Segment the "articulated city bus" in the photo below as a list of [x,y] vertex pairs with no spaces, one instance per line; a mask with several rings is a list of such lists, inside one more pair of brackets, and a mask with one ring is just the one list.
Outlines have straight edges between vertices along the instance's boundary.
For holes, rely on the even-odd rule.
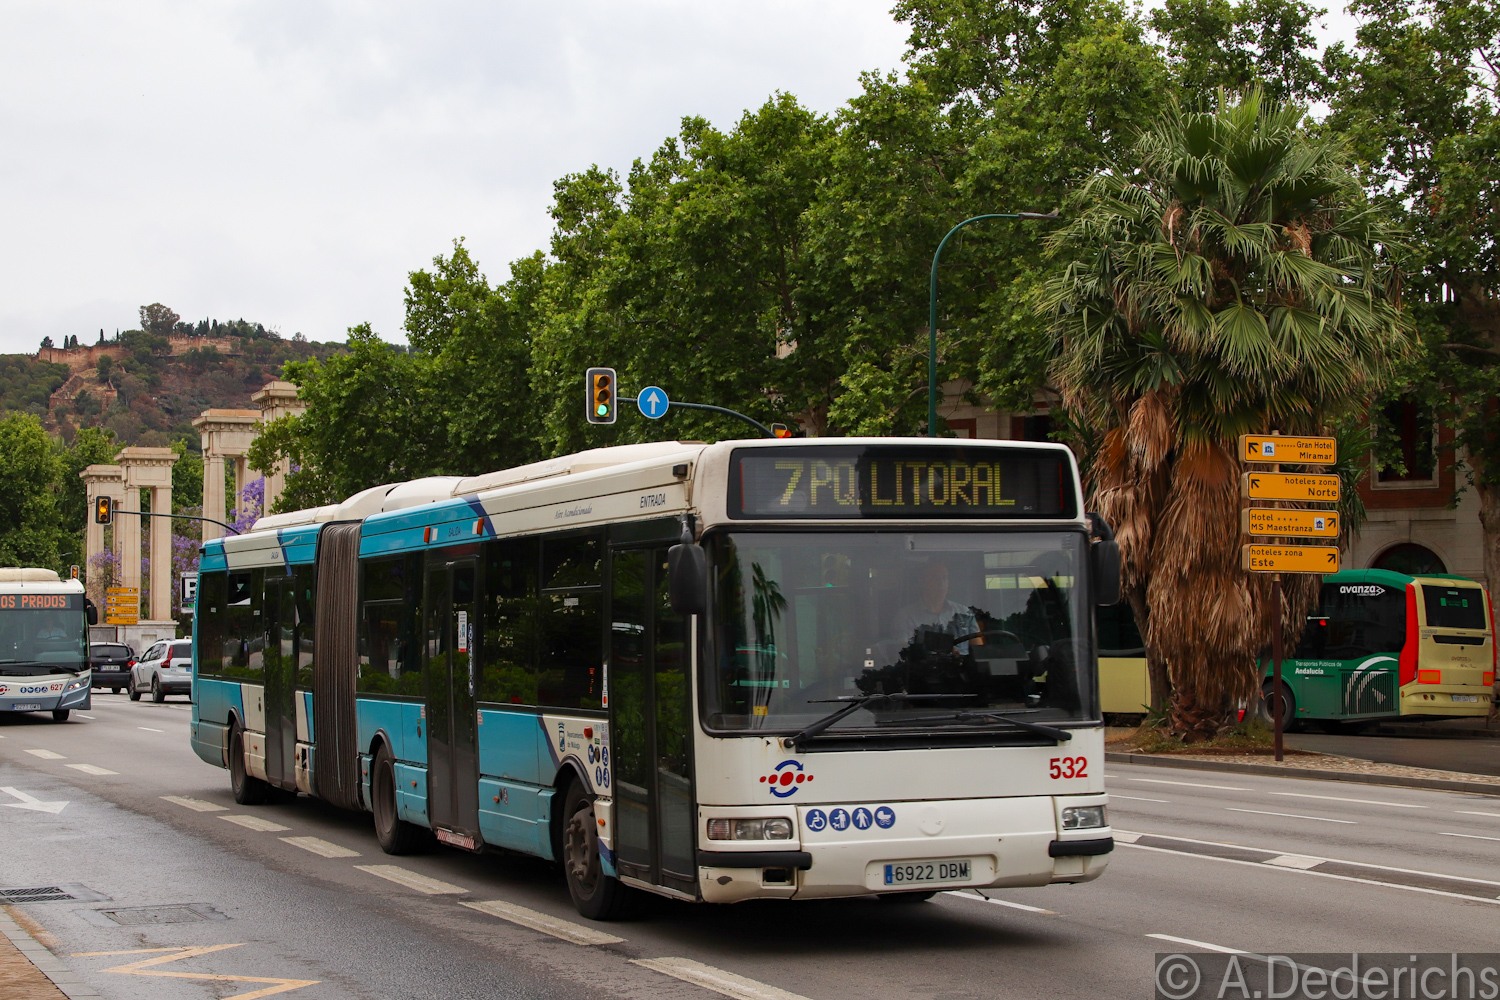
[[91,707],[91,676],[88,663],[88,629],[91,619],[82,584],[76,580],[61,580],[55,571],[45,569],[0,567],[0,714],[51,711],[55,721],[66,722],[72,710]]
[[[1324,577],[1318,605],[1310,614],[1298,646],[1282,667],[1284,717],[1294,725],[1310,720],[1329,727],[1355,727],[1375,721],[1404,718],[1483,718],[1490,712],[1496,665],[1496,648],[1492,608],[1487,590],[1477,582],[1452,576],[1412,576],[1385,570],[1346,570]],[[1267,718],[1274,707],[1274,691],[1268,664],[1264,690]]]
[[1114,844],[1106,813],[1092,606],[1118,592],[1118,549],[1102,523],[1085,516],[1073,456],[1061,445],[916,439],[801,440],[647,444],[600,449],[471,478],[432,478],[368,490],[334,506],[263,518],[250,533],[205,544],[200,570],[191,745],[202,759],[229,769],[235,800],[250,804],[292,790],[370,813],[381,848],[398,855],[435,840],[470,852],[499,847],[561,862],[575,907],[588,918],[610,918],[630,887],[693,902],[864,896],[912,902],[941,890],[1086,882],[1102,873]]

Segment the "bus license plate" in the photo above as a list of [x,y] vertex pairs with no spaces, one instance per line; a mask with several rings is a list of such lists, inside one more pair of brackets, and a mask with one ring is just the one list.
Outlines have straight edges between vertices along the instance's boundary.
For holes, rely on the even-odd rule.
[[891,886],[919,885],[970,881],[972,867],[970,859],[929,859],[883,864],[884,885]]
[[17,703],[10,706],[12,710],[19,711],[38,711],[42,709],[41,703]]
[[1459,694],[1451,696],[1452,701],[1456,703],[1475,703],[1478,699],[1476,695],[1465,695]]

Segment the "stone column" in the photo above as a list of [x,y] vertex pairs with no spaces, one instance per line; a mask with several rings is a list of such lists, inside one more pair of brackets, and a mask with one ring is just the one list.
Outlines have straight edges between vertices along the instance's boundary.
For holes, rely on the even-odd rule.
[[[96,464],[89,466],[79,474],[85,484],[88,503],[85,536],[85,550],[83,570],[90,594],[94,597],[102,615],[105,595],[103,586],[93,579],[94,559],[108,548],[107,526],[96,523],[94,519],[94,499],[101,496],[108,496],[120,506],[124,506],[123,470],[117,465]],[[108,530],[115,544],[113,548],[117,551],[120,533],[112,524]]]
[[[282,417],[302,414],[307,408],[298,398],[297,388],[293,383],[277,380],[268,383],[252,396],[252,401],[260,405],[262,426]],[[265,472],[265,489],[264,512],[269,512],[283,491],[288,470],[284,463],[278,463],[276,467]]]
[[[204,517],[230,522],[235,516],[228,511],[224,484],[227,458],[235,461],[235,507],[238,508],[238,494],[251,479],[251,471],[246,467],[245,457],[259,430],[260,412],[255,410],[209,409],[193,421],[193,426],[200,431],[204,466]],[[227,533],[217,525],[202,521],[202,541],[207,542]]]
[[[126,586],[140,586],[140,520],[149,520],[149,549],[150,569],[149,610],[142,608],[142,617],[153,623],[172,623],[171,610],[173,583],[170,517],[135,518],[127,515],[126,520],[136,522],[125,534],[127,546],[133,542],[136,550],[133,559],[125,552],[127,574],[133,573],[136,581]],[[178,457],[170,448],[131,447],[120,451],[117,461],[123,469],[127,509],[140,510],[140,494],[144,490],[151,498],[150,513],[171,515],[172,511],[171,469]]]

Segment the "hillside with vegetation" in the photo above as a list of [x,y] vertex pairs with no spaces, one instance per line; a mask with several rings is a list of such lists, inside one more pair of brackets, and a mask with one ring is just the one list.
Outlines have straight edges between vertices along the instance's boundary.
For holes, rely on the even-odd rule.
[[141,307],[141,328],[119,332],[107,338],[102,330],[93,344],[68,336],[60,346],[45,338],[36,355],[0,355],[0,414],[26,413],[37,417],[48,430],[70,444],[81,428],[98,428],[110,434],[119,447],[138,446],[166,447],[181,440],[190,452],[198,449],[198,433],[191,424],[206,408],[253,408],[250,396],[267,382],[281,378],[286,363],[327,359],[345,349],[343,345],[310,342],[299,334],[287,339],[259,324],[240,319],[224,322],[208,319],[188,324],[160,303]]

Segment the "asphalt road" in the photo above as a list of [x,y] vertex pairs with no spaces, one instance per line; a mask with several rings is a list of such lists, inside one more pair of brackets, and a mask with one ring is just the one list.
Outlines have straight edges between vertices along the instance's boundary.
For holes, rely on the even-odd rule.
[[1158,955],[1170,952],[1493,952],[1500,891],[1500,796],[1111,764],[1107,770],[1118,849],[1104,877],[1089,885],[988,893],[945,893],[922,905],[891,906],[871,900],[705,907],[649,899],[632,921],[597,925],[575,915],[556,869],[529,859],[448,851],[396,858],[380,853],[367,818],[302,799],[252,809],[233,804],[225,771],[201,763],[187,747],[188,705],[136,703],[105,695],[86,716],[60,726],[43,717],[0,719],[0,824],[5,841],[0,887],[56,886],[75,898],[14,905],[79,976],[110,1000],[181,1000],[279,995],[303,1000],[378,997],[614,997],[827,1000],[859,996],[933,998],[1150,996]]
[[1386,724],[1368,733],[1354,735],[1307,733],[1288,734],[1285,738],[1288,747],[1385,763],[1482,775],[1500,776],[1500,729],[1485,726],[1477,720],[1463,723]]

